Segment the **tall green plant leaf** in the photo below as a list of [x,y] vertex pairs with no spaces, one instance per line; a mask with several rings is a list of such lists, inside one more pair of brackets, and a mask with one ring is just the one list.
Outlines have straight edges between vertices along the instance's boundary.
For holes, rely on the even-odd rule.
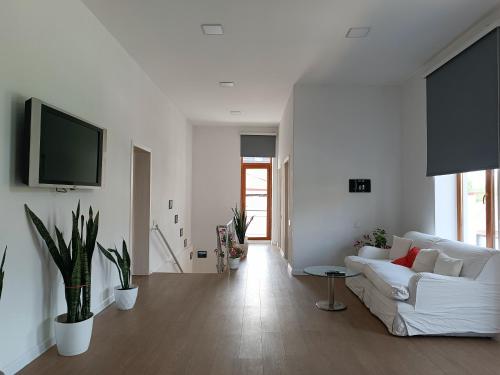
[[117,262],[114,258],[112,254],[101,245],[98,242],[97,244],[99,249],[103,255],[115,265],[118,271],[121,287],[125,289],[124,284],[121,270]]
[[122,245],[122,253],[124,261],[124,269],[123,276],[125,283],[125,288],[130,288],[130,272],[131,262],[127,247],[125,240],[123,240]]
[[35,226],[38,232],[46,244],[50,254],[59,270],[63,276],[67,275],[68,270],[64,267],[64,263],[62,258],[56,245],[42,221],[32,212],[25,203],[25,210]]
[[245,210],[239,210],[237,204],[236,207],[232,209],[233,215],[233,221],[235,229],[236,234],[240,243],[244,243],[246,232],[254,217],[252,216],[248,221],[247,216]]
[[0,299],[2,295],[3,285],[3,279],[4,281],[5,272],[4,268],[6,256],[7,251],[7,247],[6,247],[3,254],[2,260],[0,266]]
[[122,289],[130,289],[130,281],[131,275],[130,268],[131,264],[130,257],[127,247],[126,243],[123,239],[122,246],[122,254],[120,254],[116,248],[110,248],[106,250],[103,246],[98,243],[98,247],[102,254],[115,265],[118,271],[119,276]]

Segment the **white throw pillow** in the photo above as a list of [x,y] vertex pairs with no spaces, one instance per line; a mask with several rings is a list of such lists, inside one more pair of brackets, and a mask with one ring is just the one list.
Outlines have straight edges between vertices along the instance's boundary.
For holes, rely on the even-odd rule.
[[393,241],[392,246],[389,252],[389,256],[390,260],[398,259],[407,255],[409,249],[410,249],[413,242],[411,239],[402,238],[397,236],[393,236]]
[[412,267],[412,270],[416,272],[428,272],[432,273],[434,271],[435,263],[440,251],[435,249],[421,249],[416,257]]
[[440,253],[437,258],[434,269],[434,273],[447,276],[451,276],[458,277],[460,273],[463,266],[463,260],[450,257],[444,253]]

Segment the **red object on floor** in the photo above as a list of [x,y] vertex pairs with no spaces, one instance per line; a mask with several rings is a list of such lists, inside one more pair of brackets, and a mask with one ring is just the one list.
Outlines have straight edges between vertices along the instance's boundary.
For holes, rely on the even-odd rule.
[[411,268],[414,262],[416,257],[418,254],[420,250],[420,248],[416,247],[414,247],[410,249],[406,255],[406,256],[393,260],[391,263],[403,266],[409,268]]

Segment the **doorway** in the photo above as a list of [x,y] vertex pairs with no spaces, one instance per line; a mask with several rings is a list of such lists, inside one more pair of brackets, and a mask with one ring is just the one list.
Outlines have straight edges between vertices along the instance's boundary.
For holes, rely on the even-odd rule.
[[281,239],[281,243],[280,243],[284,258],[288,260],[289,242],[289,230],[290,226],[289,211],[289,185],[290,181],[289,176],[289,159],[287,158],[284,162],[282,168],[282,172],[281,179],[282,183],[281,190],[281,233],[280,235]]
[[247,235],[250,240],[270,240],[272,228],[272,158],[253,158],[243,157],[241,165],[241,206],[246,212],[248,218],[253,217],[253,219],[247,230]]
[[150,200],[151,188],[151,151],[141,146],[132,145],[131,192],[131,241],[132,273],[135,275],[150,275],[149,261],[150,239],[150,216],[151,204]]

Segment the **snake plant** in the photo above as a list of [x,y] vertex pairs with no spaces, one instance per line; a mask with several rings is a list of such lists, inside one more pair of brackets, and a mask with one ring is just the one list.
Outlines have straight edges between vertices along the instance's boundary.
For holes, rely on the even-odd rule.
[[248,221],[247,217],[245,209],[239,210],[237,205],[236,207],[232,209],[233,213],[233,221],[235,229],[236,234],[238,238],[240,244],[244,243],[246,232],[254,217],[252,216]]
[[116,267],[118,271],[119,276],[122,290],[126,290],[131,289],[130,281],[131,277],[130,267],[131,263],[130,258],[125,240],[123,240],[122,247],[122,255],[120,255],[116,248],[111,250],[111,248],[106,250],[103,246],[97,243],[99,249],[103,255],[113,263]]
[[4,252],[0,266],[0,298],[1,298],[3,287],[3,282],[5,273],[4,268],[6,255],[7,251],[7,246],[4,251]]
[[[72,236],[70,242],[66,244],[62,232],[55,226],[56,239],[52,238],[42,221],[25,204],[25,210],[35,227],[47,246],[48,250],[60,272],[63,278],[65,286],[65,295],[67,307],[67,323],[73,323],[85,320],[93,316],[90,310],[91,294],[91,269],[92,259],[97,237],[99,222],[99,212],[94,218],[92,207],[90,207],[88,220],[86,222],[84,215],[80,215],[80,204],[79,202],[76,211],[72,213]],[[86,233],[84,237],[84,224]]]

